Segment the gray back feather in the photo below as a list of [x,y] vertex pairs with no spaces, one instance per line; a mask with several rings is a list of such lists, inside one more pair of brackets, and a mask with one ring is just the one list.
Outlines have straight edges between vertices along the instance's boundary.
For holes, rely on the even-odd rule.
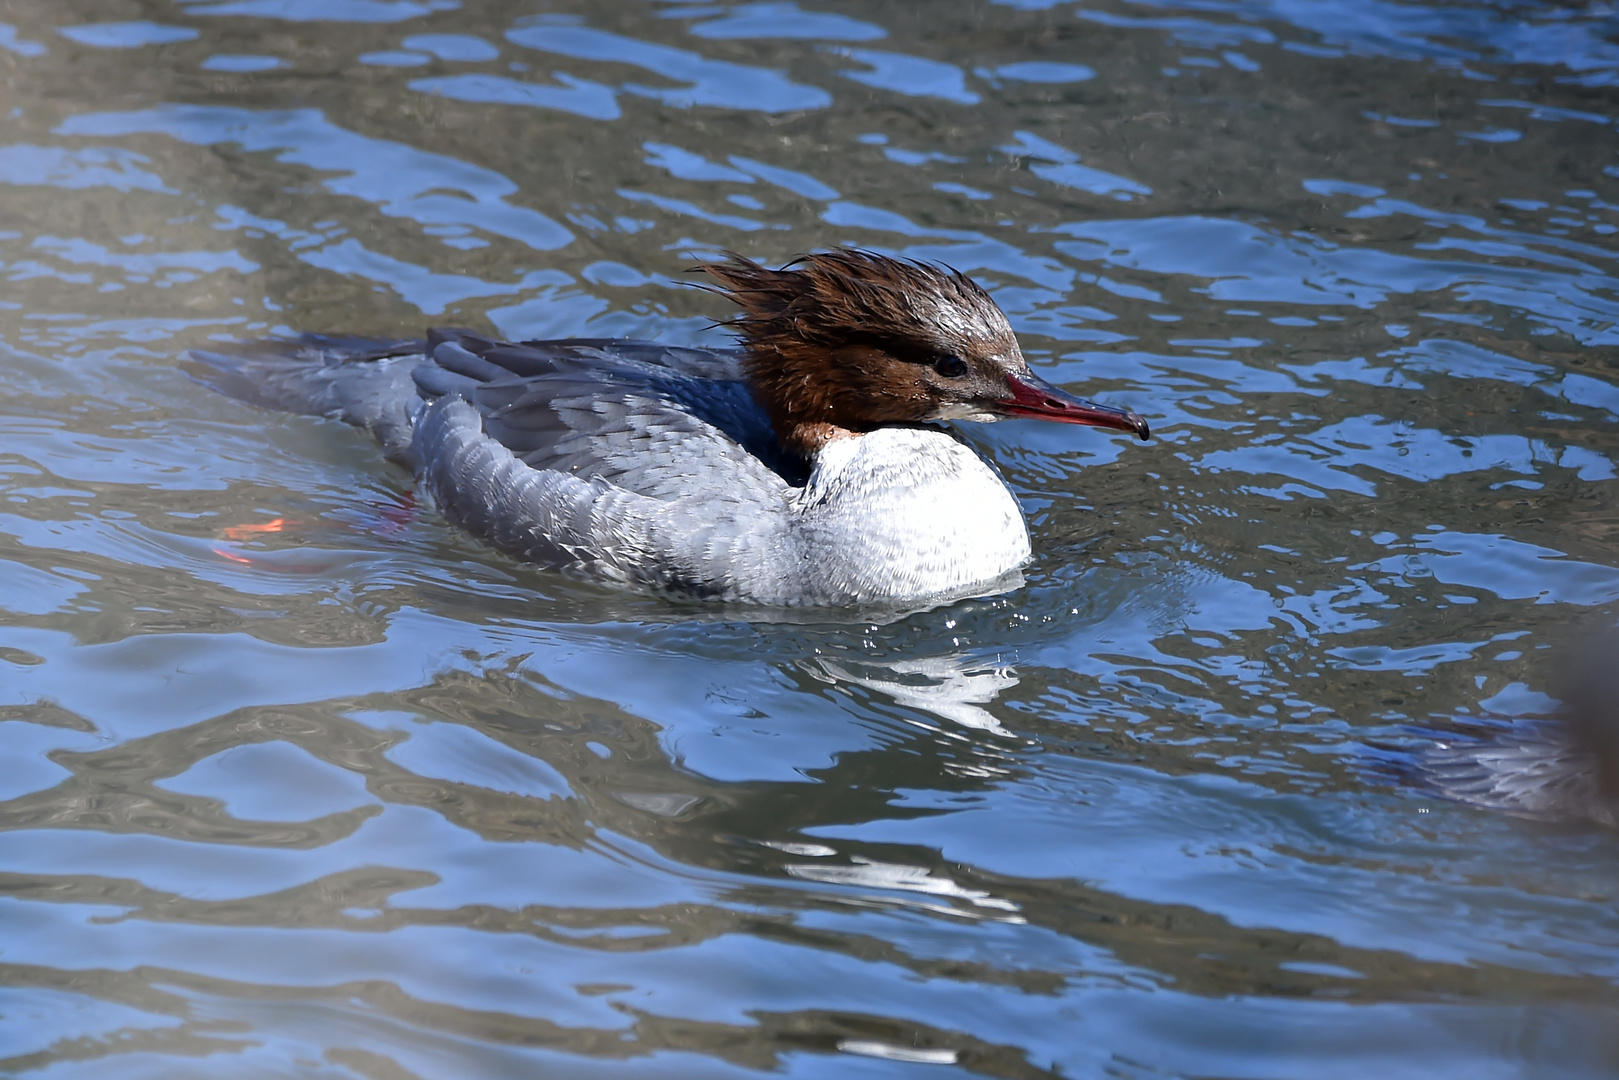
[[594,578],[733,599],[779,573],[792,492],[807,477],[807,465],[780,450],[766,417],[741,379],[735,354],[627,341],[583,340],[505,344],[460,331],[434,330],[426,343],[308,336],[190,354],[191,372],[221,392],[261,405],[334,418],[371,430],[391,458],[416,470],[446,515],[472,534],[518,558]]
[[310,334],[294,339],[268,339],[219,350],[195,350],[188,354],[186,368],[194,377],[224,394],[265,407],[341,420],[372,432],[389,459],[414,469],[417,463],[411,450],[414,414],[421,406],[411,374],[426,362],[422,342]]

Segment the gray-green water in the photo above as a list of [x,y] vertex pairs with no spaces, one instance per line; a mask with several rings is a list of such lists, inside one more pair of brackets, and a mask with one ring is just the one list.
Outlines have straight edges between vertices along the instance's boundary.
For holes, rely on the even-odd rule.
[[[1553,657],[1617,601],[1619,18],[1610,5],[1247,0],[670,5],[424,0],[8,0],[0,10],[0,1073],[37,1078],[993,1077],[1554,1077],[1619,1073],[1619,836],[1595,828],[1535,824],[1437,801],[1411,782],[1402,757],[1457,726],[1493,728],[1547,709]],[[1021,494],[1038,553],[1023,590],[876,625],[830,613],[795,622],[581,586],[510,562],[457,535],[361,435],[337,425],[255,411],[194,385],[176,367],[186,347],[292,329],[411,335],[438,321],[516,337],[627,335],[710,342],[718,301],[680,285],[692,252],[728,247],[767,261],[842,242],[950,262],[991,287],[1044,376],[1149,416],[1155,441],[1014,422],[968,431]]]

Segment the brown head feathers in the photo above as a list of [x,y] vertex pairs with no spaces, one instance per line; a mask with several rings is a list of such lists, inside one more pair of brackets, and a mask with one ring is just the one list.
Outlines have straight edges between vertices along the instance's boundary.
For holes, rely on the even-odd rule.
[[702,267],[743,311],[727,324],[739,332],[745,349],[744,369],[782,444],[790,451],[812,457],[826,442],[893,424],[956,420],[992,421],[1004,417],[1025,417],[1123,430],[1148,438],[1148,424],[1136,414],[1078,399],[1038,378],[1028,367],[1004,313],[981,287],[959,271],[851,248],[806,255],[775,271],[736,254]]
[[964,418],[994,419],[984,400],[1006,396],[1005,372],[1027,372],[1027,367],[1005,315],[981,287],[960,272],[852,248],[804,256],[776,271],[737,255],[703,267],[743,312],[727,324],[739,332],[746,350],[745,369],[784,444],[799,453],[811,454],[829,438],[868,431],[885,424]]

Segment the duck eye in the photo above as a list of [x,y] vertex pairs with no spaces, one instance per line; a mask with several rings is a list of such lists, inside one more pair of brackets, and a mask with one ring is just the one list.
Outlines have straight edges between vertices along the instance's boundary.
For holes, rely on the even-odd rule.
[[965,375],[968,370],[966,363],[959,357],[951,354],[942,354],[934,358],[932,365],[935,371],[940,375],[947,378],[958,378]]

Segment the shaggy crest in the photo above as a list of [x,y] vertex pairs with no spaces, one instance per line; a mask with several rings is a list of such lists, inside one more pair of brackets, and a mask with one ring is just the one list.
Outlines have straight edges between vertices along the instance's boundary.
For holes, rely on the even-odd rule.
[[974,400],[1004,389],[1003,373],[1028,371],[1005,315],[981,287],[957,270],[850,249],[806,255],[776,271],[738,255],[702,267],[743,311],[727,324],[739,332],[746,350],[744,367],[784,444],[798,453],[811,453],[828,440],[887,424],[967,417]]
[[985,290],[960,271],[854,249],[842,249],[802,256],[776,271],[732,253],[724,263],[707,264],[702,268],[722,285],[723,291],[743,309],[743,314],[730,322],[752,347],[805,343],[837,347],[860,337],[885,346],[924,347],[950,351],[968,342],[997,343],[1015,349],[1016,344],[1005,316]]

